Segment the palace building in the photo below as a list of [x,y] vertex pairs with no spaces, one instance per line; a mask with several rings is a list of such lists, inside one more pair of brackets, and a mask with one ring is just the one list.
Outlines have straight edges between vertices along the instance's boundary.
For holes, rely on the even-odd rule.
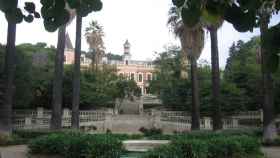
[[[102,58],[102,61],[100,61],[100,64],[105,64],[114,66],[117,70],[117,74],[131,80],[134,80],[141,89],[142,94],[148,94],[149,92],[149,81],[153,79],[153,74],[155,69],[152,61],[146,61],[132,60],[131,57],[131,51],[130,53],[131,44],[130,44],[127,39],[123,46],[124,48],[124,52],[121,60],[110,60],[105,57]],[[74,49],[68,34],[66,36],[66,43],[64,58],[64,64],[74,64]],[[84,53],[81,56],[81,67],[89,67],[91,63],[91,59],[87,58]]]

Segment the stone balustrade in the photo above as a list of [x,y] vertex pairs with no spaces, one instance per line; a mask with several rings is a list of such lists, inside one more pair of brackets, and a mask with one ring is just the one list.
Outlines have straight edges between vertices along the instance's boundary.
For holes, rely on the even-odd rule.
[[[154,110],[150,110],[148,113],[144,113],[139,115],[115,115],[112,109],[105,109],[101,110],[80,110],[80,128],[88,132],[104,132],[108,130],[119,133],[139,133],[139,127],[151,128],[153,127],[162,129],[166,133],[178,132],[187,131],[191,129],[191,114],[187,112],[183,111]],[[15,110],[13,114],[13,129],[47,129],[50,127],[51,111],[43,108],[38,108],[33,110]],[[245,119],[257,119],[262,120],[262,111],[251,111],[237,114],[223,119],[223,129],[232,129],[237,128],[244,127],[244,125],[240,125],[240,120]],[[62,128],[71,128],[71,110],[67,109],[63,109],[62,116]],[[210,130],[212,129],[212,119],[209,117],[204,117],[202,116],[200,120],[201,129]]]

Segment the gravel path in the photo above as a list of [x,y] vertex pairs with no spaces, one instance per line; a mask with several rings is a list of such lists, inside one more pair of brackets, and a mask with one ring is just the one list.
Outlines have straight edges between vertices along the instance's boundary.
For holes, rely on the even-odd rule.
[[263,147],[262,150],[266,157],[264,158],[280,158],[280,147]]
[[[27,146],[25,145],[16,145],[18,146],[1,147],[0,146],[0,151],[1,155],[0,158],[27,158],[26,153],[27,155]],[[264,158],[280,158],[280,147],[263,147],[262,150],[266,157]],[[38,158],[42,158],[44,157],[38,156],[35,157]]]
[[26,153],[27,155],[27,146],[25,145],[17,145],[17,146],[1,147],[0,150],[1,156],[0,158],[27,158]]

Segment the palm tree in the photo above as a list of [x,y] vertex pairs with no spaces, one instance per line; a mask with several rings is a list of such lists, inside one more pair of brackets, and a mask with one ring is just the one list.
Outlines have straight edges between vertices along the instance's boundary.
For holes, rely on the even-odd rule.
[[73,92],[72,111],[72,115],[71,124],[72,128],[78,129],[79,127],[79,113],[80,95],[80,66],[81,48],[81,39],[82,21],[82,16],[79,14],[77,14],[76,21],[76,33],[75,50],[75,54],[74,69],[73,88]]
[[209,26],[208,29],[210,31],[211,43],[211,56],[212,74],[212,103],[214,112],[213,113],[213,130],[221,130],[223,127],[221,110],[220,101],[220,78],[219,59],[218,41],[217,34],[217,30],[219,26],[217,26],[211,25],[213,26]]
[[200,115],[199,108],[200,110],[199,103],[199,90],[197,72],[197,60],[199,57],[201,53],[204,46],[204,31],[202,27],[203,26],[199,24],[191,28],[185,25],[180,17],[181,17],[179,11],[176,7],[172,7],[169,12],[169,16],[168,23],[171,27],[174,33],[177,37],[179,37],[182,47],[182,52],[183,60],[185,56],[186,57],[190,60],[191,66],[191,70],[192,92],[192,130],[199,130],[200,128]]
[[104,36],[103,27],[96,22],[98,21],[92,21],[90,24],[90,26],[86,28],[86,32],[85,37],[86,35],[87,43],[89,44],[92,60],[92,66],[93,68],[95,64],[95,69],[97,70],[98,63],[99,63],[101,59],[104,54],[105,50],[103,39]]
[[8,22],[8,31],[7,38],[6,55],[5,59],[4,78],[4,85],[2,85],[4,90],[4,96],[3,105],[1,105],[0,114],[0,133],[6,134],[10,134],[12,130],[12,114],[13,94],[13,84],[15,72],[15,56],[16,50],[15,50],[16,30],[16,24],[12,22]]
[[[213,117],[212,115],[213,121],[213,131],[220,130],[223,128],[222,115],[222,113],[220,103],[220,78],[219,59],[218,40],[217,33],[218,29],[222,26],[224,20],[221,16],[217,16],[213,22],[213,20],[209,22],[208,21],[210,20],[203,18],[202,22],[204,23],[203,26],[210,32],[211,44],[211,55],[212,75],[212,97],[213,113]],[[205,8],[205,12],[207,11]]]
[[52,99],[53,103],[52,108],[51,125],[51,129],[56,130],[57,130],[61,129],[62,125],[62,91],[63,73],[64,53],[65,43],[65,39],[66,25],[61,25],[58,31],[58,35],[57,48],[55,60],[55,71],[53,83],[53,97]]

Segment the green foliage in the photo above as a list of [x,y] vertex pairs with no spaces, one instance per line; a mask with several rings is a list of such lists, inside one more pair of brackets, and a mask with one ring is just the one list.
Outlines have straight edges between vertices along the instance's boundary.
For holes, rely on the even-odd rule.
[[170,47],[164,52],[159,54],[159,55],[155,61],[156,67],[156,74],[157,78],[151,81],[150,84],[151,92],[159,95],[161,100],[162,100],[164,105],[168,105],[174,107],[184,107],[189,99],[187,96],[190,94],[190,89],[186,88],[191,86],[189,80],[181,79],[180,78],[181,70],[182,66],[180,60],[181,57],[179,48],[174,47]]
[[0,44],[0,73],[4,70],[5,58],[5,46]]
[[123,79],[123,78],[118,77],[114,69],[104,67],[102,70],[92,71],[86,71],[82,73],[81,82],[81,105],[87,105],[102,106],[110,104],[114,104],[115,99],[119,98],[123,99],[124,97],[135,96],[139,95],[139,89],[135,82],[135,81]]
[[9,135],[11,136],[4,135],[0,135],[0,146],[5,146],[16,145],[20,145],[25,144],[29,141],[28,140],[20,137],[16,135]]
[[[260,105],[262,105],[262,90],[261,92],[262,79],[261,73],[260,56],[259,52],[260,38],[256,37],[245,43],[242,41],[238,41],[237,44],[233,44],[230,49],[230,55],[227,62],[224,73],[224,78],[227,82],[235,84],[242,92],[242,101],[246,106],[246,110],[256,110],[261,108]],[[280,95],[279,84],[280,77],[279,74],[279,69],[273,75],[274,83],[275,81],[274,92],[277,111],[279,113],[279,106],[280,100],[278,96]]]
[[[154,93],[159,94],[160,98],[163,102],[164,105],[173,108],[184,110],[191,110],[191,83],[190,79],[181,79],[180,76],[182,66],[180,63],[180,52],[177,48],[173,48],[162,53],[158,55],[160,56],[155,60],[156,68],[156,74],[157,78],[150,83],[151,91]],[[228,113],[232,113],[247,109],[246,106],[246,101],[244,95],[244,91],[239,88],[235,83],[229,82],[222,78],[221,87],[221,106],[223,111]],[[203,114],[210,115],[212,106],[211,101],[212,103],[211,97],[212,93],[211,89],[212,85],[211,78],[211,67],[206,63],[201,63],[203,65],[198,67],[198,77],[200,85],[201,105],[201,111]]]
[[172,0],[174,5],[181,10],[181,14],[183,21],[187,26],[192,27],[201,22],[201,19],[205,21],[209,24],[215,25],[219,18],[224,19],[233,25],[236,30],[240,32],[252,31],[254,27],[257,27],[258,25],[260,10],[265,9],[270,10],[274,13],[278,13],[280,7],[279,2],[280,1],[262,0],[249,1],[247,0],[239,0],[235,1],[227,0],[223,1],[209,0],[203,2],[199,0],[189,0],[185,3],[180,0]]
[[25,6],[24,7],[25,11],[27,11],[28,15],[24,15],[20,7],[19,9],[17,5],[18,4],[18,0],[11,0],[7,1],[3,0],[0,0],[0,10],[5,13],[5,16],[8,22],[15,23],[20,23],[24,20],[23,19],[27,22],[29,22],[29,23],[33,21],[34,17],[36,18],[40,18],[40,15],[37,11],[36,13],[36,8],[34,3],[32,2],[25,2]]
[[239,41],[236,46],[235,43],[230,49],[230,57],[228,58],[224,74],[224,77],[227,82],[234,83],[237,87],[243,91],[243,96],[244,100],[243,101],[247,106],[246,110],[257,110],[262,103],[261,99],[261,74],[260,65],[257,64],[257,51],[259,46],[259,42],[260,42],[258,38],[253,38],[252,40],[246,43]]
[[67,132],[63,133],[52,134],[48,135],[34,139],[28,145],[31,153],[35,154],[39,153],[40,154],[46,154],[51,155],[56,154],[68,158],[86,157],[97,158],[112,158],[112,157],[116,158],[120,157],[120,156],[123,151],[121,140],[120,140],[112,135],[108,134],[104,135],[94,135],[86,134],[75,132]]
[[65,9],[66,3],[67,1],[67,3],[71,9],[76,9],[79,16],[85,17],[90,13],[93,11],[99,11],[103,8],[103,3],[99,0],[81,0],[83,1],[77,0],[66,0],[68,1],[60,0],[41,0],[42,8],[41,10],[42,16],[44,20],[44,25],[46,30],[52,32],[56,31],[59,27],[67,23],[70,19],[70,13]]
[[173,4],[178,7],[180,7],[184,5],[185,1],[186,0],[172,0]]
[[[46,47],[42,42],[37,45],[25,44],[18,45],[16,51],[17,51],[15,59],[16,66],[17,68],[15,74],[15,101],[13,107],[18,108],[23,108],[32,107],[40,105],[46,105],[50,104],[48,99],[52,96],[47,95],[47,91],[52,87],[48,87],[51,83],[52,72],[49,70],[53,67],[53,63],[49,61],[52,60],[54,53],[55,55],[55,49]],[[4,48],[3,46],[2,49],[0,47],[0,52],[2,52],[0,58],[0,64],[3,69],[5,61],[4,62],[5,57]],[[36,61],[34,57],[38,55],[43,55],[44,59],[44,63],[40,63],[40,66],[37,65],[41,60]],[[44,94],[44,97],[41,96]]]
[[[54,68],[54,61],[55,49],[47,47],[45,43],[37,43],[36,45],[28,44],[22,44],[17,47],[16,59],[15,88],[15,99],[14,108],[31,108],[41,106],[48,108],[50,108],[52,100],[52,84]],[[104,106],[111,106],[115,103],[115,99],[119,98],[135,96],[139,96],[141,92],[137,84],[133,81],[118,77],[114,68],[104,66],[102,69],[96,71],[86,70],[82,71],[81,76],[81,87],[80,104],[82,108],[90,108]],[[73,73],[73,65],[65,65],[63,77],[63,107],[70,107],[72,99]],[[5,48],[4,46],[0,46],[0,56],[0,68],[3,69],[5,56],[4,52]]]
[[44,130],[14,130],[13,133],[13,135],[15,135],[21,138],[26,139],[32,139],[42,136],[54,133],[57,133],[55,132],[46,130],[42,131]]
[[235,29],[240,32],[245,32],[249,30],[252,30],[256,25],[257,18],[256,15],[256,10],[247,10],[247,12],[240,7],[236,4],[231,5],[233,6],[227,6],[224,17],[225,17],[225,21],[226,20],[231,23],[232,23]]
[[[14,108],[32,108],[42,106],[49,109],[52,101],[52,83],[54,71],[54,61],[55,49],[53,48],[47,47],[45,43],[38,43],[34,45],[30,44],[22,44],[17,46],[16,65],[17,67],[15,75],[15,99]],[[96,71],[86,70],[82,71],[81,76],[81,95],[80,104],[82,108],[96,108],[100,106],[111,106],[115,103],[115,99],[130,96],[140,96],[140,90],[134,81],[118,77],[114,68],[104,66],[101,70]],[[63,77],[63,106],[70,108],[72,99],[73,67],[72,65],[65,65]],[[0,45],[0,68],[3,69],[5,56],[5,47]]]
[[202,14],[201,10],[201,6],[202,2],[201,0],[188,0],[186,6],[187,4],[187,7],[183,7],[181,11],[182,19],[184,23],[185,24],[190,27],[194,27],[195,25],[199,23],[201,14]]
[[107,59],[110,60],[122,60],[122,56],[120,55],[109,53],[107,54],[106,55]]

